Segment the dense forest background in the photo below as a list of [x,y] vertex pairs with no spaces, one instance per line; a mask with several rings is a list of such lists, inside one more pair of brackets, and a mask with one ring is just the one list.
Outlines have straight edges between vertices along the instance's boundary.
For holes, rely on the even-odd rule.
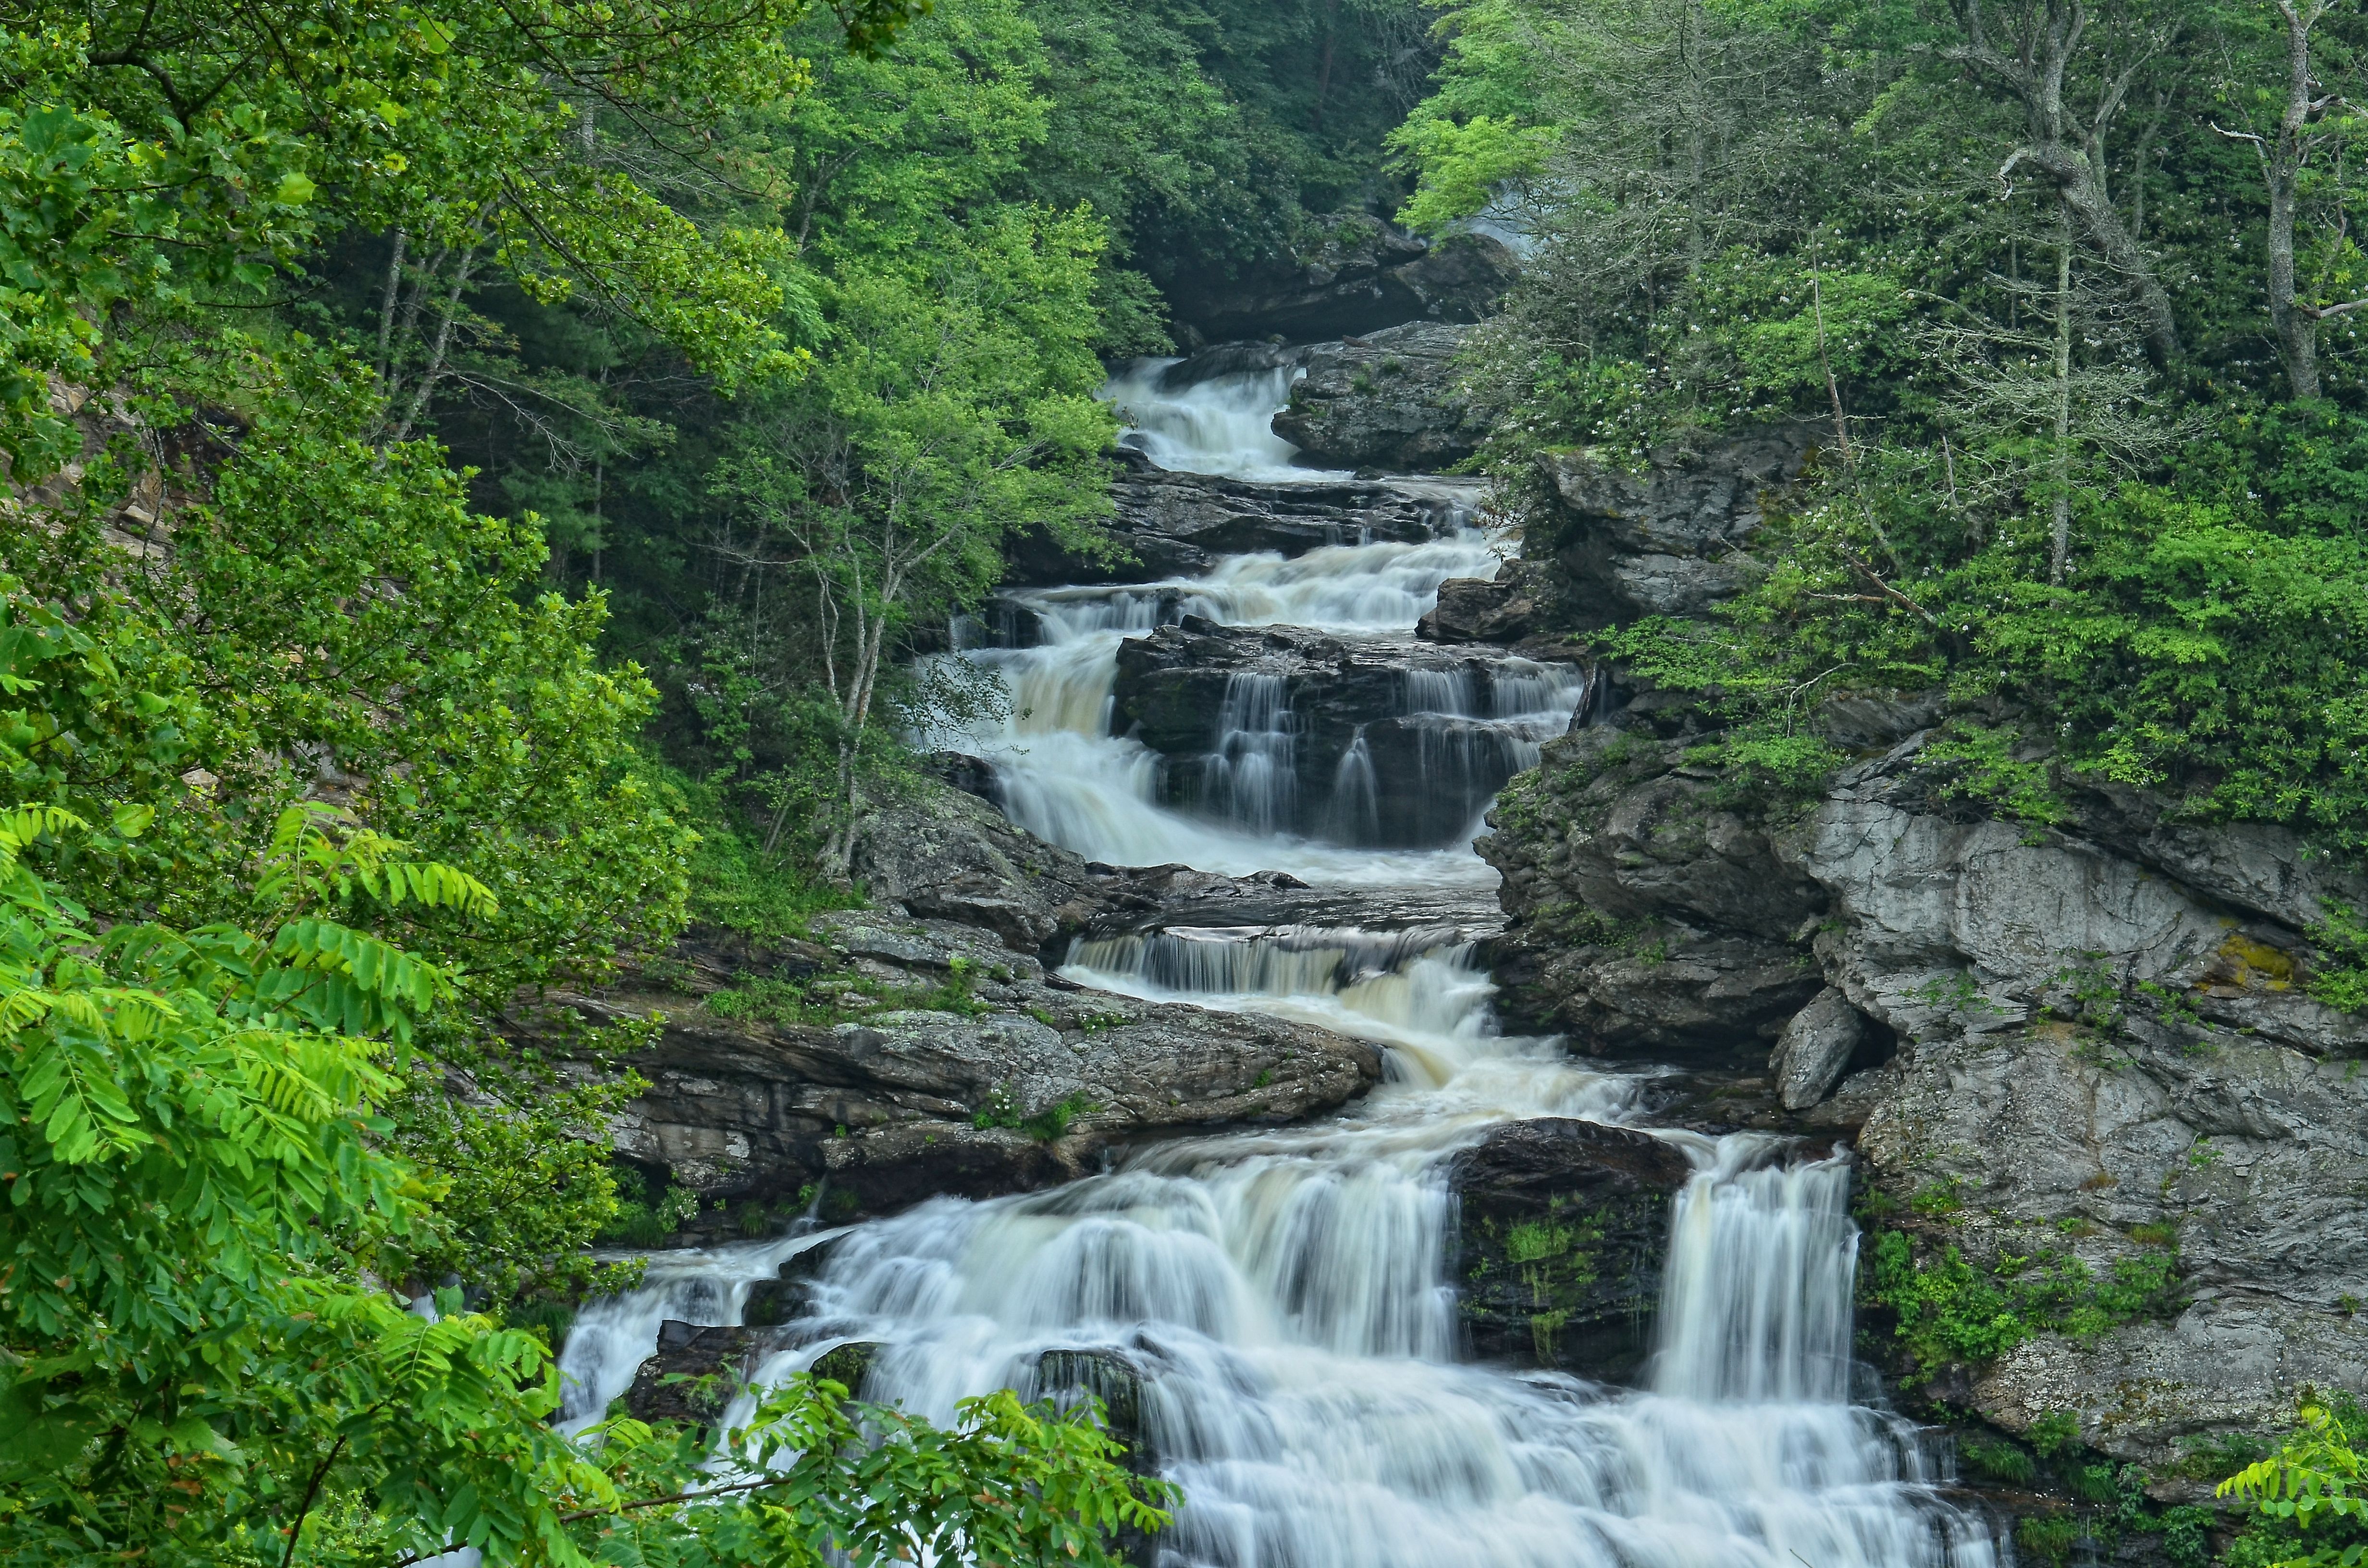
[[[461,1540],[498,1562],[802,1562],[962,1549],[996,1561],[1104,1560],[1109,1528],[1158,1518],[1092,1426],[990,1400],[954,1428],[867,1450],[832,1390],[792,1389],[744,1441],[758,1477],[728,1506],[674,1509],[703,1451],[689,1435],[617,1423],[596,1451],[552,1436],[551,1340],[571,1301],[624,1278],[583,1249],[650,1209],[586,1135],[633,1080],[587,1086],[514,1040],[517,1016],[661,949],[694,919],[763,937],[845,900],[854,813],[908,768],[900,734],[992,697],[916,678],[901,657],[995,584],[1015,529],[1108,551],[1106,363],[1196,340],[1195,304],[1393,217],[1436,235],[1479,221],[1520,241],[1527,273],[1470,359],[1502,515],[1530,519],[1554,452],[1640,466],[1759,421],[1813,421],[1824,435],[1804,503],[1775,518],[1719,625],[1648,621],[1594,633],[1595,649],[1725,713],[1715,760],[1763,793],[1809,789],[1839,760],[1791,718],[1819,680],[1994,699],[1997,722],[1952,732],[1967,790],[2039,823],[2055,809],[2028,742],[2210,817],[2289,822],[2352,854],[2368,830],[2361,250],[2351,233],[2360,17],[2330,5],[1486,0],[1450,8],[1397,0],[905,0],[33,5],[11,17],[0,58],[0,756],[7,1058],[0,1066],[0,1558],[29,1562],[404,1563]],[[2335,1001],[2368,1001],[2368,926],[2328,910]],[[576,1053],[630,1059],[632,1033],[563,1017]]]

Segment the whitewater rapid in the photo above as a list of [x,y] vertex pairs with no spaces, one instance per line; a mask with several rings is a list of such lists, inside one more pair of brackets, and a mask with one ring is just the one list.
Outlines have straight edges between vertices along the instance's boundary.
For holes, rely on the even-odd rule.
[[[1361,785],[1345,758],[1332,804],[1338,836],[1283,835],[1257,779],[1278,773],[1288,716],[1248,697],[1212,717],[1212,755],[1240,776],[1212,815],[1162,808],[1152,753],[1109,732],[1118,643],[1188,611],[1221,622],[1404,637],[1449,576],[1487,574],[1502,542],[1468,529],[1421,544],[1343,545],[1298,557],[1237,556],[1200,580],[1024,596],[1044,630],[1040,646],[957,653],[1006,683],[1009,715],[957,738],[993,765],[1005,810],[1029,829],[1098,860],[1274,870],[1373,895],[1368,921],[1233,926],[1167,923],[1075,941],[1060,974],[1099,990],[1301,1019],[1383,1044],[1386,1081],[1349,1112],[1303,1127],[1186,1140],[1139,1152],[1104,1174],[1050,1191],[974,1202],[944,1198],[848,1231],[655,1257],[643,1290],[586,1310],[564,1351],[575,1421],[592,1419],[626,1388],[664,1318],[736,1324],[748,1289],[802,1249],[825,1248],[805,1310],[756,1380],[779,1381],[844,1343],[878,1345],[861,1394],[946,1420],[962,1398],[1007,1386],[1035,1394],[1047,1351],[1102,1351],[1140,1377],[1143,1440],[1186,1502],[1152,1550],[1164,1568],[1995,1568],[2001,1552],[1982,1520],[1948,1502],[1943,1457],[1911,1423],[1853,1400],[1852,1305],[1857,1244],[1846,1156],[1758,1134],[1712,1137],[1640,1126],[1645,1078],[1586,1066],[1554,1040],[1505,1036],[1496,1025],[1476,892],[1495,880],[1468,842],[1383,852],[1353,846]],[[1640,1127],[1680,1147],[1696,1173],[1672,1201],[1663,1291],[1645,1386],[1630,1390],[1464,1361],[1458,1322],[1452,1157],[1508,1121],[1541,1116]],[[1587,699],[1582,675],[1539,665],[1500,676],[1487,698],[1440,672],[1409,671],[1407,712],[1442,714],[1515,761],[1569,723]],[[1259,371],[1208,391],[1156,431],[1159,461],[1222,472],[1287,469],[1290,452],[1242,430],[1241,407],[1278,407],[1288,377]],[[1144,402],[1147,371],[1110,395]]]

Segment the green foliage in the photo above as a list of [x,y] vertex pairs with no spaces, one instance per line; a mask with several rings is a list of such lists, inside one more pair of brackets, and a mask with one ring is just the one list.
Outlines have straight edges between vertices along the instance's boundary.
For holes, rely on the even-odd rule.
[[2222,1481],[2216,1494],[2248,1504],[2267,1528],[2257,1547],[2274,1541],[2291,1553],[2277,1555],[2272,1568],[2355,1568],[2368,1551],[2368,1492],[2363,1492],[2363,1468],[2351,1434],[2362,1419],[2357,1404],[2349,1401],[2324,1403],[2306,1392],[2299,1405],[2297,1426],[2277,1450]]
[[1962,1438],[1958,1445],[1959,1455],[1985,1478],[2015,1485],[2026,1484],[2033,1479],[2038,1469],[2030,1452],[2014,1444],[1976,1435]]
[[2323,918],[2306,931],[2317,949],[2317,960],[2308,984],[2312,994],[2329,1005],[2348,1013],[2368,1008],[2368,922],[2363,922],[2349,904],[2331,898],[2325,901]]
[[2170,1313],[2179,1303],[2176,1255],[2164,1250],[2116,1259],[2101,1278],[2078,1257],[2044,1248],[2029,1254],[2002,1253],[1987,1267],[1976,1267],[1952,1244],[1922,1259],[1908,1233],[1896,1230],[1878,1233],[1861,1276],[1862,1299],[1896,1314],[1896,1336],[1928,1377],[1952,1364],[1985,1364],[2041,1333],[2053,1332],[2092,1342],[2117,1324]]
[[1074,1094],[1031,1114],[1008,1085],[996,1087],[973,1115],[973,1126],[980,1131],[1001,1128],[1025,1131],[1038,1142],[1051,1143],[1064,1136],[1076,1119],[1099,1108],[1083,1094]]
[[1940,799],[1978,801],[2014,819],[2042,826],[2057,825],[2069,812],[2054,786],[2050,768],[2044,761],[2020,759],[2014,755],[2021,738],[2009,728],[1987,728],[1953,719],[1918,755],[1918,765],[1940,769],[1943,775],[1932,787]]

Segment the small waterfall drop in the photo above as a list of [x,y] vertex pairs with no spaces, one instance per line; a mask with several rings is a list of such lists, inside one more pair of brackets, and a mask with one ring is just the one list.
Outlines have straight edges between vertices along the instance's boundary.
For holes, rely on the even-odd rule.
[[1125,440],[1161,468],[1256,481],[1298,482],[1346,478],[1348,474],[1293,467],[1297,449],[1272,433],[1271,417],[1289,402],[1291,387],[1303,372],[1293,363],[1213,378],[1178,387],[1169,373],[1183,361],[1173,358],[1140,358],[1110,379],[1099,395],[1110,403],[1129,428]]

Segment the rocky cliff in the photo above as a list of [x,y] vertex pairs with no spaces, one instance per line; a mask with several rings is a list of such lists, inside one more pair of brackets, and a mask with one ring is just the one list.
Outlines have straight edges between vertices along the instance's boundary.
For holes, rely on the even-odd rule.
[[[1952,716],[2011,727],[2013,713],[1953,714],[1939,693],[1839,692],[1804,718],[1853,760],[1807,796],[1771,795],[1710,761],[1708,720],[1683,699],[1626,681],[1601,721],[1554,742],[1502,798],[1482,851],[1505,875],[1497,974],[1515,1021],[1568,1031],[1577,1049],[1614,1057],[1692,1060],[1756,1079],[1739,1119],[1855,1139],[1871,1238],[1861,1281],[1872,1340],[1908,1396],[2020,1435],[2071,1431],[2101,1454],[2145,1464],[2174,1492],[2187,1449],[2203,1434],[2274,1426],[2302,1385],[2368,1391],[2368,1024],[2314,997],[2309,932],[2330,898],[2359,906],[2368,886],[2279,828],[2182,822],[2158,799],[2055,768],[2044,744],[2027,741],[2020,760],[2046,770],[2064,808],[2049,824],[2019,821],[1952,788],[1952,765],[1925,756]],[[1533,520],[1524,566],[1546,581],[1560,624],[1583,629],[1652,613],[1695,614],[1733,589],[1720,547],[1749,534],[1766,494],[1805,460],[1804,433],[1780,430],[1631,475],[1567,453],[1545,460],[1551,515]]]

